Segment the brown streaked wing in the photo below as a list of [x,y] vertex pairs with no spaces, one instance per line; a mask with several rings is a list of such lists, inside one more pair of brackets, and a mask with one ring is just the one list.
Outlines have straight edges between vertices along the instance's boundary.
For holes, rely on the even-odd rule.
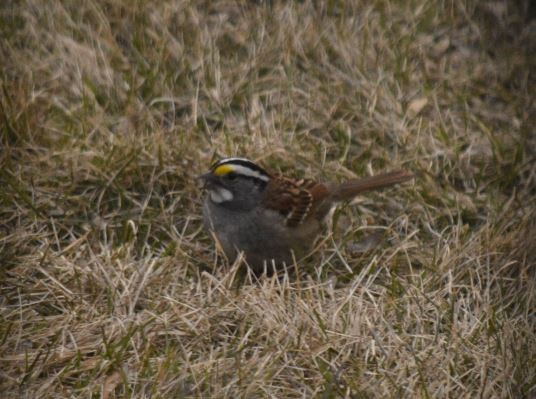
[[321,201],[329,194],[327,188],[323,185],[310,180],[301,180],[295,181],[281,176],[277,176],[272,179],[266,188],[264,205],[268,208],[273,209],[281,213],[286,219],[286,226],[293,227],[297,226],[313,214],[317,204]]

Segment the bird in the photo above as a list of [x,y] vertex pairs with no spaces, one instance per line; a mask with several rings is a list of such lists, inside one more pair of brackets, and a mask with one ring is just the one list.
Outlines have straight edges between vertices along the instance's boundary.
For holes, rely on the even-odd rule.
[[278,173],[271,173],[247,158],[235,157],[228,157],[219,160],[212,164],[208,172],[198,177],[205,192],[202,211],[204,227],[215,237],[229,261],[234,262],[240,254],[254,273],[272,272],[291,265],[309,253],[331,209],[339,202],[349,200],[364,192],[380,189],[410,180],[414,176],[406,171],[400,170],[340,183],[324,183],[309,179],[294,179]]

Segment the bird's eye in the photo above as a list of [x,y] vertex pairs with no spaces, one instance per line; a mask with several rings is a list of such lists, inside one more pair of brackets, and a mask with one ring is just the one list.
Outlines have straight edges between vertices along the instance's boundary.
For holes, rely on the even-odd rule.
[[227,174],[227,178],[230,180],[235,180],[237,178],[237,174],[233,172],[231,172]]

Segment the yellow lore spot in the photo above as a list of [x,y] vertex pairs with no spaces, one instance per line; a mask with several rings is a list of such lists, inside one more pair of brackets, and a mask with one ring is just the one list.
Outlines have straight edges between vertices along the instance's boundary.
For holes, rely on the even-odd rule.
[[214,175],[219,176],[223,176],[233,171],[233,167],[231,165],[225,164],[220,166],[219,166],[213,171]]

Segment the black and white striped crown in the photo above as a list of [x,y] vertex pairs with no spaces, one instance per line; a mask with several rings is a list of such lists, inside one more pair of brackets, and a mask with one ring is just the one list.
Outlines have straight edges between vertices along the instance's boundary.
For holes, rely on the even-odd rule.
[[225,176],[231,173],[238,175],[256,179],[266,182],[270,180],[271,176],[262,168],[253,162],[245,158],[232,157],[222,159],[214,163],[211,168],[212,173],[217,176]]

